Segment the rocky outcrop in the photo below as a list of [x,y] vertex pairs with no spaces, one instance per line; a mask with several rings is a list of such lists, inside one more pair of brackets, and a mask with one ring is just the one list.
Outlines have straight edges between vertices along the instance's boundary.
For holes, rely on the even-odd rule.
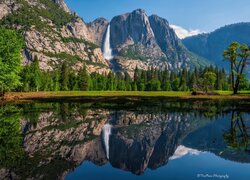
[[71,11],[68,7],[64,1],[65,0],[52,0],[59,5],[63,10],[69,13],[71,13]]
[[[76,71],[85,65],[90,73],[95,72],[101,73],[101,74],[110,72],[109,64],[108,64],[103,56],[100,46],[96,45],[93,34],[89,29],[85,22],[75,14],[71,13],[71,12],[63,0],[53,0],[58,5],[53,5],[53,1],[50,3],[44,3],[43,1],[35,0],[30,1],[30,0],[19,1],[13,0],[5,0],[0,3],[0,18],[7,16],[19,17],[19,13],[32,13],[30,19],[31,24],[27,25],[25,20],[10,24],[11,28],[22,29],[24,33],[25,47],[23,53],[23,64],[25,65],[33,61],[34,57],[38,57],[39,63],[41,69],[51,71],[61,66],[63,61],[67,61],[70,66]],[[51,12],[52,7],[60,16],[66,16],[64,21],[53,19],[56,15]],[[33,11],[29,12],[29,8],[31,9],[36,8],[43,9],[41,13],[38,11]],[[51,16],[47,16],[43,11],[47,12]],[[33,19],[36,15],[40,20]],[[22,9],[22,11],[17,11],[18,7]],[[64,10],[63,12],[60,8]]]
[[111,47],[115,49],[113,50],[119,52],[123,49],[129,48],[130,47],[132,51],[138,51],[138,53],[146,57],[156,58],[163,57],[164,57],[164,55],[161,51],[155,40],[154,32],[152,31],[148,17],[145,12],[145,11],[140,9],[132,12],[132,13],[114,17],[111,22]]
[[75,20],[62,28],[62,35],[65,37],[70,37],[72,36],[79,39],[83,39],[87,40],[91,42],[93,42],[93,38],[92,35],[93,35],[89,30],[87,26],[84,21],[80,18],[76,18]]
[[[85,42],[85,36],[87,40],[87,35],[78,33],[77,31],[74,31],[75,34],[70,35],[69,33],[67,34],[64,30],[61,34],[51,34],[49,35],[42,32],[37,31],[34,29],[25,32],[24,36],[25,40],[26,47],[25,62],[28,63],[36,56],[38,57],[39,61],[40,67],[45,70],[52,70],[56,67],[60,66],[63,60],[67,60],[70,65],[76,70],[79,70],[85,63],[88,68],[89,72],[94,72],[107,73],[110,71],[107,63],[103,56],[100,47],[95,47],[90,43]],[[81,27],[85,27],[84,26],[82,21],[82,26],[79,28],[78,24],[74,26],[69,26],[73,29],[77,29],[80,31]],[[64,42],[64,39],[69,40],[69,41]],[[75,37],[76,41],[73,41]],[[102,66],[98,65],[102,63]],[[92,67],[94,64],[95,68]],[[62,29],[65,30],[65,27]]]
[[[148,17],[144,10],[139,9],[129,13],[115,17],[110,21],[111,27],[111,46],[115,55],[117,55],[116,58],[118,60],[122,70],[131,73],[137,65],[144,64],[140,66],[145,70],[152,66],[159,69],[167,67],[169,69],[174,69],[193,68],[197,66],[204,66],[209,64],[204,59],[197,56],[189,52],[184,46],[180,40],[176,35],[174,31],[166,20],[155,15]],[[128,68],[126,61],[130,62],[134,62],[135,65]],[[120,62],[120,59],[125,60]],[[138,63],[138,60],[142,62]]]
[[92,41],[94,42],[101,47],[102,47],[105,35],[109,22],[109,21],[103,18],[99,18],[97,19],[92,22],[88,24],[89,31],[91,32],[92,36]]
[[15,11],[20,7],[18,3],[16,3],[16,0],[1,0],[0,3],[0,19],[1,19],[11,13]]
[[174,31],[169,25],[168,21],[155,15],[153,15],[149,17],[150,24],[152,28],[155,35],[155,40],[156,38],[157,43],[161,49],[167,57],[168,60],[174,59],[180,62],[188,59],[188,56],[186,52],[187,51],[184,47],[179,39],[176,35]]

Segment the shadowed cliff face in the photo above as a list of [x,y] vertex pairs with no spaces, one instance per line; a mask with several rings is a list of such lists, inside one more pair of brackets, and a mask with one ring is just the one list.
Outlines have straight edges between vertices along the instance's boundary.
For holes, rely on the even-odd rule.
[[152,30],[150,25],[149,20],[145,12],[145,11],[139,9],[129,14],[125,14],[120,16],[114,17],[111,22],[111,46],[113,47],[117,47],[127,44],[125,43],[137,44],[141,43],[142,44],[154,44],[156,45],[154,41],[154,34]]
[[110,39],[114,54],[116,55],[116,63],[119,64],[122,69],[129,72],[134,70],[136,66],[142,69],[146,69],[151,66],[158,68],[178,69],[183,68],[193,68],[196,66],[203,66],[207,64],[204,58],[200,58],[189,52],[184,46],[166,20],[155,15],[150,16],[148,17],[144,10],[139,9],[129,13],[115,17],[110,21],[111,29],[111,35]]
[[[86,161],[90,161],[98,166],[110,163],[112,167],[131,172],[137,175],[142,175],[148,168],[155,169],[167,164],[169,160],[179,158],[188,153],[198,154],[197,149],[201,151],[211,151],[217,155],[234,161],[245,162],[249,162],[246,158],[246,152],[243,156],[235,155],[235,151],[225,151],[227,142],[234,147],[239,147],[232,143],[231,139],[235,137],[233,132],[236,127],[234,126],[230,128],[230,122],[224,120],[231,115],[221,116],[219,108],[227,109],[228,107],[216,105],[213,109],[217,107],[217,112],[207,114],[207,104],[212,108],[212,103],[180,103],[170,102],[160,103],[157,105],[152,102],[154,109],[143,105],[139,106],[133,106],[130,102],[130,110],[116,109],[114,111],[111,105],[107,110],[107,103],[103,107],[91,108],[91,105],[84,103],[58,103],[30,104],[19,106],[6,106],[0,113],[1,120],[0,121],[1,129],[0,134],[1,148],[0,165],[0,175],[1,179],[63,179],[78,166]],[[108,138],[104,136],[105,127],[110,127],[107,134]],[[214,129],[212,135],[210,129]],[[199,104],[200,111],[197,109]],[[247,115],[243,114],[243,118]],[[248,127],[247,123],[244,127]]]
[[[193,115],[169,113],[170,114],[135,114],[128,112],[129,113],[124,113],[117,117],[117,122],[128,122],[127,119],[130,119],[131,116],[134,116],[135,121],[130,122],[129,125],[123,126],[120,124],[113,128],[113,132],[110,138],[110,158],[109,160],[112,166],[128,171],[138,175],[143,174],[147,168],[154,169],[158,168],[166,164],[171,156],[173,156],[177,148],[180,144],[183,138],[191,131],[202,125],[202,123],[192,126],[192,121],[195,121],[195,117]],[[140,122],[140,119],[144,119],[145,120]]]

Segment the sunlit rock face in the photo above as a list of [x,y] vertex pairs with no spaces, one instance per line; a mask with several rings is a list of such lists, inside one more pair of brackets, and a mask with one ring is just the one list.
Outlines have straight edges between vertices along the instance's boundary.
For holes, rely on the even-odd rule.
[[91,32],[93,40],[93,42],[94,42],[101,47],[103,46],[103,43],[105,39],[105,34],[107,30],[109,23],[109,21],[107,19],[103,18],[99,18],[95,20],[94,21],[87,24],[90,32]]
[[[42,70],[53,71],[56,67],[61,66],[62,62],[66,60],[75,71],[77,71],[85,65],[90,73],[95,72],[102,74],[110,72],[109,64],[106,61],[101,50],[101,45],[99,45],[100,38],[96,38],[95,29],[93,26],[89,26],[79,17],[69,9],[63,0],[53,0],[52,2],[56,3],[56,6],[51,3],[45,3],[44,1],[36,0],[26,0],[22,1],[14,0],[2,0],[0,3],[0,20],[8,16],[13,16],[13,13],[19,13],[23,11],[27,13],[27,9],[33,9],[37,8],[45,11],[49,9],[58,7],[58,12],[60,12],[62,17],[67,19],[70,13],[70,18],[64,24],[58,25],[52,17],[45,16],[43,13],[39,14],[35,14],[41,19],[36,20],[42,23],[43,28],[37,27],[38,25],[34,24],[27,27],[26,26],[15,21],[10,23],[10,27],[18,30],[22,29],[25,42],[25,47],[23,50],[23,65],[26,65],[33,61],[36,56],[39,61],[39,65]],[[67,55],[67,58],[61,56],[62,54]],[[26,20],[20,19],[20,22],[22,22]],[[60,7],[63,11],[59,11]],[[72,62],[76,57],[76,61]]]
[[16,0],[1,0],[0,3],[0,20],[4,17],[11,13],[12,12],[16,11],[20,6],[16,3]]

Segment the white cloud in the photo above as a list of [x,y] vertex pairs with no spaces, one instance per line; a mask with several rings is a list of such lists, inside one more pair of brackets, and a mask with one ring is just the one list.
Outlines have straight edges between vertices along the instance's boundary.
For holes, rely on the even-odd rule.
[[203,33],[205,32],[198,29],[190,30],[188,30],[180,26],[174,25],[170,25],[171,28],[173,28],[176,34],[180,39],[184,39],[184,38],[196,35]]
[[201,152],[195,149],[188,148],[182,145],[180,145],[176,150],[173,156],[168,159],[173,160],[181,158],[186,155],[190,154],[191,155],[199,155]]

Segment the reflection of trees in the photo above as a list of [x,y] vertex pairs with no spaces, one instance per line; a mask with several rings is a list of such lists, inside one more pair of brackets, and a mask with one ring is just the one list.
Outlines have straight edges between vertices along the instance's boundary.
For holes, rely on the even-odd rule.
[[22,106],[22,116],[33,125],[36,126],[37,123],[39,118],[40,112],[41,107],[42,109],[41,105],[33,103],[31,104],[26,104]]
[[229,130],[224,133],[224,138],[228,145],[232,148],[237,149],[241,149],[246,151],[250,151],[249,147],[250,141],[250,137],[248,133],[248,127],[247,127],[245,122],[243,119],[243,113],[241,112],[237,112],[233,111],[232,113],[231,120],[231,125]]
[[87,113],[87,109],[83,107],[83,105],[82,104],[68,103],[60,103],[59,106],[58,111],[63,122],[71,121],[74,120],[76,115],[78,116],[82,116],[83,120],[86,117]]
[[22,142],[21,128],[20,121],[20,115],[16,108],[13,106],[5,106],[1,108],[0,113],[0,167],[10,168],[18,164],[18,162],[22,160],[23,155]]

